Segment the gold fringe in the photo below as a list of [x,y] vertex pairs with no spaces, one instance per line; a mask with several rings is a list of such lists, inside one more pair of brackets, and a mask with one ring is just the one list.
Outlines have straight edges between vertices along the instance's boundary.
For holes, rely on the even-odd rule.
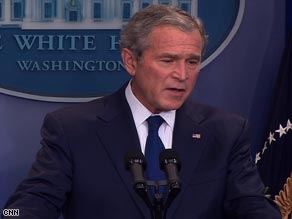
[[287,178],[286,182],[282,190],[278,193],[280,194],[275,196],[275,201],[279,207],[281,211],[282,217],[282,219],[290,219],[292,214],[292,173],[291,176]]

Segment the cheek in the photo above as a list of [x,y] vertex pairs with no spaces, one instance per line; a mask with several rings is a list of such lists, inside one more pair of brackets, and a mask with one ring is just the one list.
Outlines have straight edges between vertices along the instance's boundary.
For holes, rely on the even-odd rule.
[[151,67],[153,68],[147,68],[147,71],[145,71],[142,79],[144,84],[147,83],[147,85],[149,89],[154,89],[151,91],[155,92],[160,89],[164,87],[163,85],[167,79],[167,74],[164,74],[164,72],[159,70],[160,69],[155,68]]
[[199,72],[194,73],[196,74],[191,75],[189,82],[189,83],[191,87],[195,86],[195,85],[197,81],[199,76]]
[[155,70],[151,68],[144,68],[143,71],[139,71],[139,72],[140,73],[136,74],[135,79],[138,85],[144,94],[143,95],[149,96],[157,95],[157,88],[158,90],[160,86],[161,88],[161,81],[159,77],[155,74]]

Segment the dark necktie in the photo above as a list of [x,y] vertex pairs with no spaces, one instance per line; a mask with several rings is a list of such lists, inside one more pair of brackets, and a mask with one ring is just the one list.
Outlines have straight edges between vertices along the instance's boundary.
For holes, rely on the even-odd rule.
[[159,160],[159,156],[162,150],[166,149],[165,148],[158,134],[158,130],[161,125],[164,121],[162,117],[160,116],[151,116],[147,119],[148,125],[148,136],[146,141],[145,154],[146,159],[147,163],[147,170],[146,168],[147,179],[150,180],[154,181],[163,180],[166,178],[165,173],[160,169]]

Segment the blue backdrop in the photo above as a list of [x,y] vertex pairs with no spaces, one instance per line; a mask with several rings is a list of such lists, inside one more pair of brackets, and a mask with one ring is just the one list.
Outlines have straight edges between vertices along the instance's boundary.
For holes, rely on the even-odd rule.
[[[244,16],[240,27],[237,33],[231,42],[219,56],[212,62],[202,69],[201,76],[191,98],[216,106],[228,111],[237,113],[249,119],[251,130],[253,154],[260,145],[267,122],[276,78],[285,41],[285,12],[286,10],[285,1],[273,0],[258,0],[256,1],[246,1],[246,6]],[[26,174],[40,146],[40,129],[44,115],[48,112],[58,108],[73,103],[56,103],[37,101],[19,98],[0,93],[0,208],[2,207],[7,198],[13,191],[18,183]]]

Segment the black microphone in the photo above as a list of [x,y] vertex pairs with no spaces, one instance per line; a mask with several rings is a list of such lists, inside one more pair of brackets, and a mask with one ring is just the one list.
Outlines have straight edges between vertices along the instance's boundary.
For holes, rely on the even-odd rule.
[[135,150],[137,151],[130,151],[125,157],[125,163],[126,169],[131,171],[132,172],[134,184],[133,187],[135,191],[143,200],[150,210],[152,215],[152,208],[151,210],[152,205],[148,195],[148,187],[147,182],[144,177],[144,171],[146,168],[146,160],[144,156],[140,150]]
[[169,207],[173,201],[177,196],[181,190],[181,182],[178,176],[178,171],[180,170],[181,166],[180,161],[177,154],[174,149],[164,149],[160,154],[160,158],[159,156],[160,162],[160,167],[166,174],[168,178],[169,193],[165,204],[165,210],[164,215],[166,218],[167,211]]
[[138,151],[130,151],[125,157],[125,161],[126,169],[131,171],[133,176],[134,182],[134,188],[137,189],[146,187],[146,181],[143,174],[145,169],[146,169],[146,160],[142,152],[137,150]]
[[180,171],[181,165],[177,154],[174,149],[164,149],[160,154],[160,158],[159,156],[160,162],[160,168],[165,171],[166,174],[168,178],[168,182],[170,189],[176,189],[180,190],[181,184],[180,180],[178,176],[178,171]]

